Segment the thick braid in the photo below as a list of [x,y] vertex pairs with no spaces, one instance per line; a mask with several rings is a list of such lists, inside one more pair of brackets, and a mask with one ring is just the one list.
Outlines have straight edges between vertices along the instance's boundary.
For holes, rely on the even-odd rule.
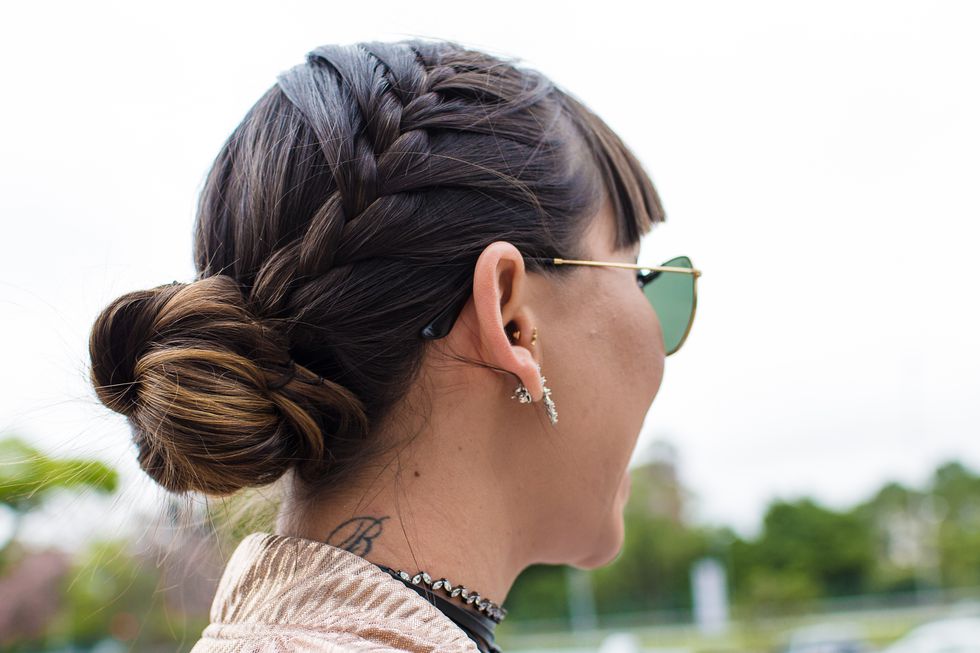
[[[276,85],[301,118],[325,164],[315,183],[323,189],[322,198],[293,238],[282,241],[258,271],[248,299],[257,315],[299,321],[321,309],[317,303],[334,302],[351,309],[345,297],[324,298],[324,287],[341,294],[358,261],[396,257],[412,264],[441,265],[426,254],[435,228],[460,229],[460,260],[487,245],[463,214],[440,226],[425,218],[427,197],[434,191],[445,197],[468,190],[470,199],[486,195],[503,207],[507,201],[539,213],[526,227],[549,229],[549,214],[540,201],[557,187],[548,170],[527,165],[533,160],[553,161],[550,173],[569,176],[568,164],[567,129],[560,125],[561,105],[546,98],[556,90],[548,79],[533,71],[520,71],[488,55],[446,44],[415,42],[368,42],[350,46],[326,45],[307,53],[307,62],[280,73]],[[294,328],[287,324],[282,329],[289,335]],[[458,263],[451,273],[462,274]]]
[[[313,217],[297,251],[298,261],[295,271],[299,277],[321,277],[332,268],[386,253],[372,250],[371,228],[376,225],[375,214],[410,213],[418,207],[416,201],[405,202],[395,195],[407,188],[388,188],[391,179],[411,173],[412,168],[425,164],[429,148],[427,132],[421,128],[402,130],[405,99],[431,107],[438,100],[424,88],[429,79],[409,48],[395,48],[387,60],[400,63],[399,77],[392,85],[387,66],[365,49],[325,45],[309,53],[307,65],[294,67],[278,76],[279,87],[304,117],[316,135],[335,188]],[[413,74],[406,74],[405,65],[412,67]]]
[[[398,43],[369,43],[354,47],[326,45],[309,52],[307,65],[297,66],[279,75],[278,85],[315,132],[335,189],[314,216],[298,251],[297,276],[315,277],[326,274],[331,268],[373,257],[397,253],[373,249],[372,235],[380,213],[393,223],[411,217],[420,202],[410,194],[443,186],[486,186],[488,176],[500,182],[499,165],[483,165],[505,158],[506,138],[520,146],[535,145],[533,134],[540,134],[540,127],[500,133],[494,129],[494,119],[527,108],[512,101],[517,96],[527,103],[526,88],[502,76],[499,84],[486,84],[490,60],[479,70],[477,53],[469,63],[456,52],[461,61],[460,70],[441,62],[440,50],[434,47],[423,52]],[[444,145],[446,152],[434,151],[429,134],[430,128],[452,129],[460,133],[492,133],[502,139],[499,153],[492,160],[481,162],[488,154],[479,151],[467,152],[465,137]],[[487,108],[482,114],[460,110],[462,103],[473,104],[472,89],[481,89],[477,100]],[[530,96],[534,98],[552,88],[545,80]],[[528,112],[527,121],[532,122],[537,118]]]

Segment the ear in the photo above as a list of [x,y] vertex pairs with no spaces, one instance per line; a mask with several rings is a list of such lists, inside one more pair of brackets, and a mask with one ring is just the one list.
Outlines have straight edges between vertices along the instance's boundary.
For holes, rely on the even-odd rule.
[[526,303],[528,278],[525,270],[523,257],[514,245],[505,241],[495,241],[486,247],[479,257],[475,266],[472,298],[475,314],[475,329],[480,341],[480,348],[489,363],[513,373],[519,377],[535,402],[543,398],[543,389],[537,362],[530,349],[513,341],[509,333],[516,328],[521,332],[520,342],[528,342],[534,325],[532,313]]

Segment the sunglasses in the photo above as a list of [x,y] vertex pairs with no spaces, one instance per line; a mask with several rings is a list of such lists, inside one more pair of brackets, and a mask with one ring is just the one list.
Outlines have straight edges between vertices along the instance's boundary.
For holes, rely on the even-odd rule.
[[[697,303],[696,282],[702,271],[694,268],[690,259],[684,255],[672,259],[659,266],[654,267],[628,263],[565,259],[546,257],[525,257],[525,260],[531,260],[548,265],[580,265],[600,267],[617,267],[637,270],[637,283],[654,309],[660,321],[666,356],[677,352],[686,339],[693,323]],[[468,292],[445,309],[421,330],[421,337],[425,339],[437,339],[447,336],[469,298]]]

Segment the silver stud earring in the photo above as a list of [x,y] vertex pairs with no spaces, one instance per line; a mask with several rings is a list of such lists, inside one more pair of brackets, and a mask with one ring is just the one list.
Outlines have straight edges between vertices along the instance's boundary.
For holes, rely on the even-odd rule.
[[[545,385],[547,379],[541,373],[541,369],[540,364],[537,364],[538,371],[541,379],[544,394],[543,398],[547,411],[549,419],[553,426],[557,422],[558,416],[555,404],[551,397],[552,390]],[[531,403],[532,399],[528,390],[520,380],[514,393],[511,397],[517,399],[522,403]]]
[[520,403],[531,403],[532,399],[528,390],[524,385],[522,381],[519,381],[514,395],[511,396],[511,398],[515,398],[519,400]]

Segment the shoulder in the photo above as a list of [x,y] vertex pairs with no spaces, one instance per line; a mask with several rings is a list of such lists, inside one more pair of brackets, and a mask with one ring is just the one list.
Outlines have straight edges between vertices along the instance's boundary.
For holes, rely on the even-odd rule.
[[369,635],[361,632],[317,628],[312,626],[286,626],[271,624],[256,624],[251,627],[243,628],[225,624],[210,624],[189,653],[367,653],[433,653],[437,651],[455,653],[472,653],[478,650],[470,640],[466,640],[468,645],[459,646],[453,643],[435,643],[425,634],[392,629],[379,629]]
[[377,637],[364,638],[354,633],[322,632],[307,628],[290,628],[288,633],[281,627],[271,627],[267,629],[255,629],[249,633],[232,633],[224,629],[216,629],[208,627],[189,653],[368,653],[391,653],[449,651],[470,653],[477,650],[475,646],[463,648],[439,645],[435,648],[427,637],[414,635],[406,632],[379,633]]
[[478,650],[465,631],[418,593],[362,557],[320,541],[256,531],[243,539],[229,559],[212,603],[209,622],[192,653],[306,653],[356,651],[372,651],[378,653],[417,652],[474,653]]

